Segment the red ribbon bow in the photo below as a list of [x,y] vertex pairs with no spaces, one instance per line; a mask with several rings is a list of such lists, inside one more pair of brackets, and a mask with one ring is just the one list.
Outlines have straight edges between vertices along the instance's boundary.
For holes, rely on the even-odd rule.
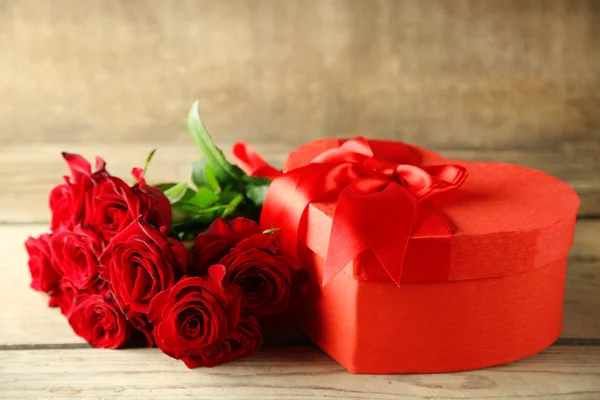
[[261,226],[277,226],[283,229],[281,240],[283,249],[293,255],[297,255],[297,242],[303,215],[311,202],[336,201],[323,278],[323,285],[328,282],[352,261],[365,251],[372,251],[391,279],[399,286],[404,261],[410,237],[417,227],[422,234],[438,237],[447,244],[438,259],[442,258],[447,271],[440,271],[447,276],[450,256],[449,247],[451,232],[445,219],[430,200],[434,196],[459,187],[467,177],[467,168],[455,165],[438,165],[418,166],[402,163],[393,163],[376,158],[367,141],[361,137],[345,141],[340,147],[328,150],[315,157],[309,164],[283,173],[270,166],[252,149],[243,141],[234,145],[234,155],[239,166],[250,175],[274,178],[266,198],[261,217]]

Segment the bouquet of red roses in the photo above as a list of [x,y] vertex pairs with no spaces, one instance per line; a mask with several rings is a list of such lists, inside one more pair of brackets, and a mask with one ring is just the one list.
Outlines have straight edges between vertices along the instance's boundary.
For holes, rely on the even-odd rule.
[[261,320],[284,312],[290,302],[293,281],[298,270],[294,260],[279,251],[276,228],[263,232],[256,223],[270,180],[248,176],[227,161],[208,135],[199,117],[195,102],[188,117],[188,128],[204,156],[194,164],[190,178],[182,182],[150,186],[144,178],[153,153],[149,155],[144,168],[133,168],[134,185],[130,185],[107,171],[105,161],[97,157],[95,168],[79,155],[63,153],[71,174],[50,192],[51,232],[26,241],[33,289],[50,294],[50,306],[58,307],[76,333],[94,347],[117,348],[128,346],[156,346],[169,356],[183,360],[188,367],[211,366],[254,354],[262,343]]

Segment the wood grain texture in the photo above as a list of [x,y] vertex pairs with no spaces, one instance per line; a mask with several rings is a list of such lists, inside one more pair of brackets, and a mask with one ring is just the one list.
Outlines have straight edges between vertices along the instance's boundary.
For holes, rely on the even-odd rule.
[[62,350],[0,351],[0,399],[54,399],[59,398],[116,399],[137,398],[147,400],[191,398],[214,399],[292,399],[325,398],[382,400],[387,399],[503,399],[532,398],[546,400],[597,400],[600,396],[600,347],[554,346],[542,353],[525,360],[505,366],[464,373],[421,375],[350,375],[332,359],[314,348],[264,348],[254,357],[209,369],[188,370],[181,362],[169,358],[156,349],[111,351],[90,349]]
[[211,126],[223,139],[244,138],[254,141],[305,141],[319,137],[363,135],[386,138],[399,138],[424,145],[463,147],[535,147],[567,141],[600,139],[600,3],[593,0],[527,0],[485,1],[471,0],[399,1],[319,0],[152,1],[4,0],[0,4],[0,143],[72,143],[170,142],[187,140],[172,134],[183,127],[185,114],[194,98],[200,97],[203,116],[210,116]]
[[[107,160],[109,172],[128,180],[132,166],[141,166],[150,150],[154,148],[158,149],[148,174],[148,179],[154,183],[185,180],[189,175],[192,163],[199,157],[199,153],[184,130],[177,135],[189,140],[183,144],[161,144],[150,140],[146,145],[136,144],[79,144],[69,143],[59,144],[17,145],[13,144],[0,148],[0,222],[46,222],[50,217],[47,205],[47,196],[52,187],[61,181],[61,177],[69,171],[60,155],[61,151],[79,152],[92,160],[94,156],[101,155]],[[527,150],[518,149],[492,150],[440,149],[441,153],[448,157],[460,159],[510,162],[542,170],[568,182],[575,188],[581,197],[580,216],[600,216],[600,143],[587,142],[578,144],[564,144],[560,146]],[[275,141],[271,143],[257,142],[254,147],[270,162],[280,167],[288,154],[298,144]],[[219,139],[218,143],[228,153],[232,143]]]
[[[41,347],[65,345],[83,345],[84,341],[76,336],[71,330],[67,322],[57,309],[47,308],[47,297],[28,288],[30,281],[26,255],[23,244],[28,235],[36,235],[46,230],[46,226],[38,225],[0,225],[0,300],[0,304],[10,304],[10,307],[0,307],[0,348],[5,347],[24,346]],[[573,338],[600,339],[600,252],[600,221],[580,221],[577,226],[575,241],[570,257],[565,300],[563,338]],[[302,335],[296,335],[296,341],[291,343],[306,343]]]
[[58,310],[47,308],[48,298],[45,294],[36,292],[29,288],[30,280],[29,271],[27,265],[27,255],[23,244],[28,236],[36,236],[45,231],[46,227],[38,226],[0,226],[0,254],[4,254],[0,262],[0,301],[8,306],[0,308],[0,347],[18,345],[43,345],[82,344],[86,342],[75,335],[64,317]]

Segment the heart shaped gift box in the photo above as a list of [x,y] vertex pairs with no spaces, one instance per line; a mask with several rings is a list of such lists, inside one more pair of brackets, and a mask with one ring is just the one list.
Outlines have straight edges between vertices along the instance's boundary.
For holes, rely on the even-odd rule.
[[[282,175],[275,178],[268,192],[261,220],[263,227],[282,227],[281,238],[284,250],[293,252],[309,273],[310,279],[297,321],[312,341],[352,373],[427,373],[469,370],[508,363],[535,354],[553,343],[561,333],[567,255],[572,243],[579,200],[571,186],[547,174],[520,166],[502,163],[449,160],[434,152],[399,142],[357,139],[350,140],[324,139],[301,146],[286,160]],[[346,171],[358,164],[379,171],[375,176]]]

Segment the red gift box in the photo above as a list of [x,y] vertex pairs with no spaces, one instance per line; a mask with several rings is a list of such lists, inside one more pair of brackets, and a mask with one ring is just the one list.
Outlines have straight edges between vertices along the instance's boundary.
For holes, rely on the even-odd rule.
[[261,219],[264,228],[280,227],[283,249],[292,252],[309,272],[310,280],[297,321],[311,340],[353,373],[424,373],[469,370],[507,363],[535,354],[553,343],[561,333],[567,255],[572,243],[579,198],[570,186],[542,172],[511,164],[450,160],[428,150],[398,142],[324,139],[302,146],[289,156],[281,175],[269,167],[245,145],[238,145],[233,152],[246,172],[275,177],[267,196]]

